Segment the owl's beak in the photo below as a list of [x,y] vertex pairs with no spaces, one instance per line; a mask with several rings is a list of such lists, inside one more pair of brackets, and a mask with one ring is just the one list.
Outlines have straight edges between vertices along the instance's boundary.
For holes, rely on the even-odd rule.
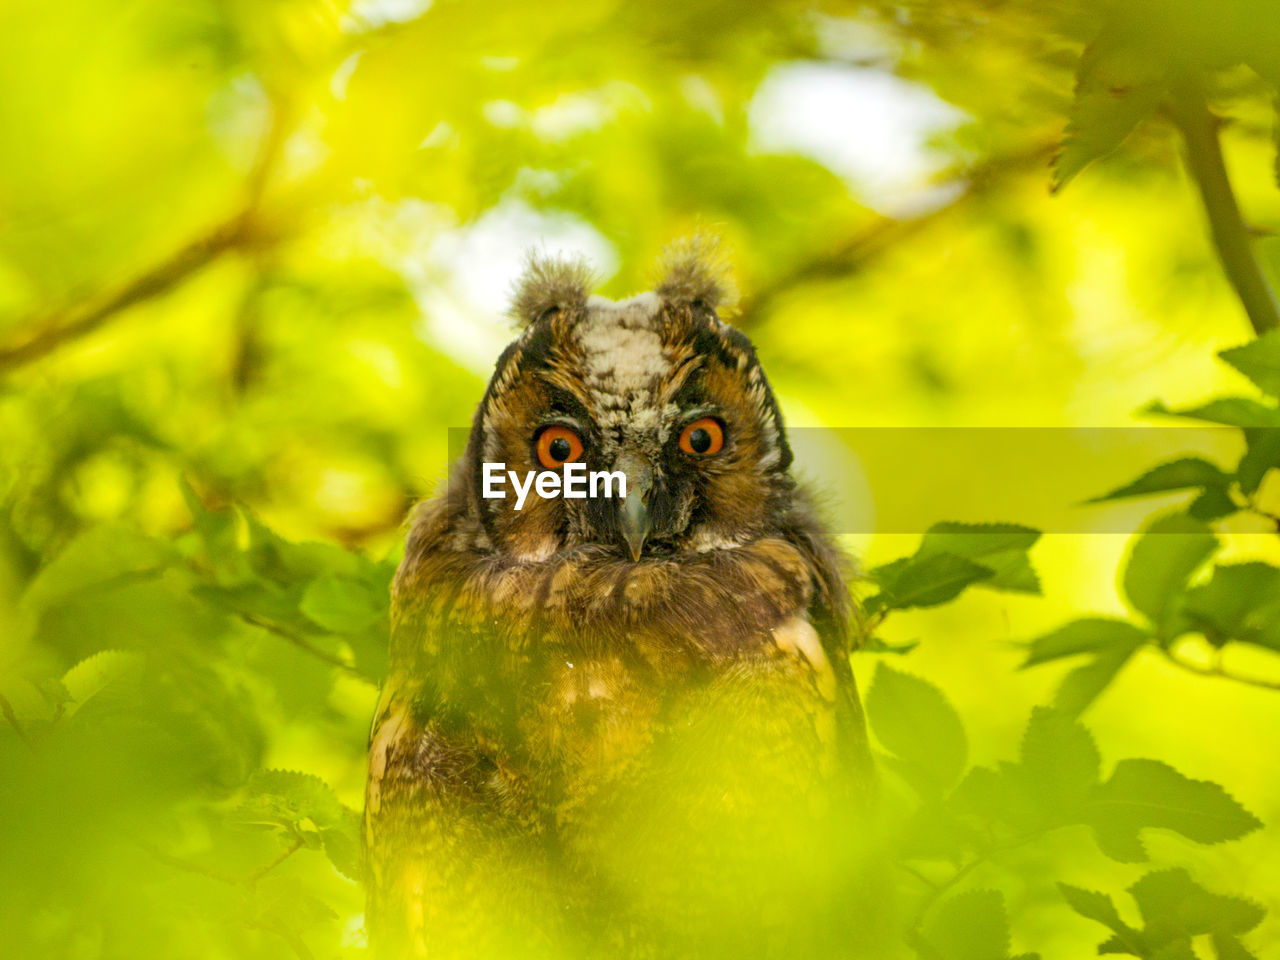
[[651,467],[636,457],[624,456],[618,464],[627,477],[627,494],[619,510],[619,522],[623,536],[629,548],[633,561],[640,559],[644,544],[653,527],[647,503],[653,480]]
[[630,490],[620,509],[620,521],[623,535],[628,545],[633,561],[639,561],[643,547],[651,528],[651,521],[648,509],[641,495],[635,494]]

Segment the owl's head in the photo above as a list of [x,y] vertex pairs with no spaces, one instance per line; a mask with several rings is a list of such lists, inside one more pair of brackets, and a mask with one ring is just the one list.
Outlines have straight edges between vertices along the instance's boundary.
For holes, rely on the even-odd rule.
[[[545,559],[566,548],[587,544],[605,545],[634,560],[739,546],[771,532],[790,504],[794,487],[788,471],[792,458],[776,401],[748,338],[718,318],[717,307],[726,295],[712,247],[700,241],[676,246],[665,259],[663,280],[654,290],[617,303],[591,294],[591,272],[581,263],[533,258],[519,286],[513,305],[524,331],[502,354],[473,422],[462,476],[467,488],[467,512],[478,518],[486,540],[496,551],[526,559]],[[558,470],[569,460],[582,460],[587,470],[625,473],[627,497],[542,498],[532,489],[520,511],[513,498],[491,499],[482,496],[482,464],[499,462],[523,477],[527,471]]]

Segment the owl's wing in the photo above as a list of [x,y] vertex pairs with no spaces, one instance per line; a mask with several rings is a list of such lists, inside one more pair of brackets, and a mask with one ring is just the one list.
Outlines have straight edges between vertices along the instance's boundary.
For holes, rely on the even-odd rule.
[[[805,556],[812,582],[811,600],[803,618],[783,625],[783,629],[792,635],[791,645],[803,653],[819,676],[828,674],[838,751],[844,768],[856,792],[867,802],[874,796],[875,774],[861,701],[850,659],[849,620],[855,613],[845,586],[846,567],[843,556],[833,545],[827,532],[816,519],[808,497],[802,491],[798,493],[799,506],[785,524],[787,540]],[[815,642],[820,652],[813,650]]]
[[558,914],[550,892],[554,890],[536,819],[522,798],[522,786],[502,750],[465,727],[431,714],[421,686],[392,679],[385,688],[372,731],[364,826],[368,901],[366,919],[376,957],[385,958],[531,956],[553,939],[547,923]]

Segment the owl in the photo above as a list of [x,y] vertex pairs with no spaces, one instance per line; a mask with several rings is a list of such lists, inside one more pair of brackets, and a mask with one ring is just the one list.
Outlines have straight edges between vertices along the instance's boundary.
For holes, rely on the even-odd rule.
[[[591,274],[582,262],[532,258],[515,294],[513,312],[523,330],[500,357],[473,419],[467,446],[440,493],[417,507],[394,585],[390,666],[372,727],[364,824],[370,937],[379,957],[532,957],[825,956],[852,934],[845,919],[854,864],[847,838],[870,789],[870,761],[846,637],[850,608],[842,559],[791,472],[793,458],[777,401],[748,338],[719,317],[727,286],[713,245],[696,239],[670,249],[655,289],[619,302],[591,295]],[[625,475],[625,485],[584,497],[529,495],[518,510],[513,496],[486,496],[485,464],[515,472],[562,471],[566,462]]]

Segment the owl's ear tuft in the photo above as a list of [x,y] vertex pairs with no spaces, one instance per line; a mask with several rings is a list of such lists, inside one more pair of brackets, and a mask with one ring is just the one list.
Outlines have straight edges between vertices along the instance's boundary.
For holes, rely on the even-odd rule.
[[585,305],[595,280],[594,272],[583,258],[561,258],[533,252],[528,257],[525,269],[514,291],[510,313],[515,320],[523,325],[529,325],[558,311]]
[[663,279],[655,290],[665,301],[704,306],[710,309],[730,310],[736,301],[736,294],[728,261],[717,238],[708,234],[698,234],[673,242],[665,251],[661,261]]

